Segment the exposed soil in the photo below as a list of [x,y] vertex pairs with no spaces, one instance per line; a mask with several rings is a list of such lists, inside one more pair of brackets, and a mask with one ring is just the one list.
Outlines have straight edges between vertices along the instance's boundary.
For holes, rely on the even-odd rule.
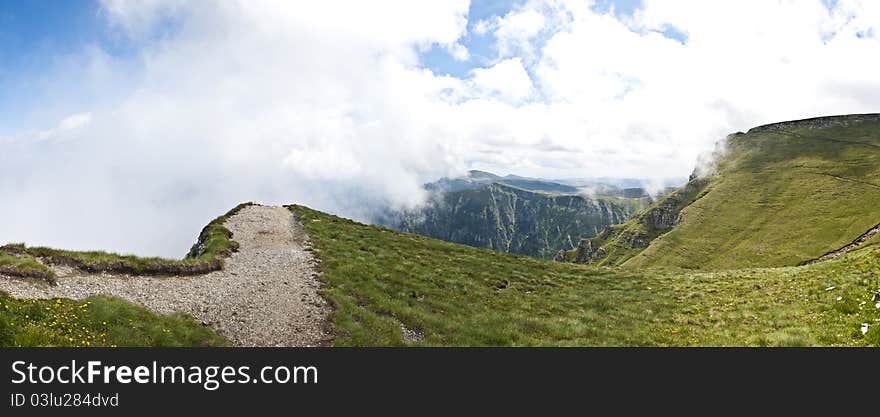
[[319,293],[320,283],[317,279],[317,262],[307,249],[310,245],[300,222],[291,211],[285,208],[254,205],[244,208],[224,223],[240,246],[226,261],[224,269],[199,276],[154,277],[104,273],[92,274],[65,266],[51,266],[57,277],[57,287],[38,280],[0,276],[0,289],[17,297],[38,298],[65,298],[80,299],[96,294],[107,294],[128,300],[160,313],[183,312],[215,330],[236,346],[314,346],[327,345],[331,337],[328,321],[331,308]]

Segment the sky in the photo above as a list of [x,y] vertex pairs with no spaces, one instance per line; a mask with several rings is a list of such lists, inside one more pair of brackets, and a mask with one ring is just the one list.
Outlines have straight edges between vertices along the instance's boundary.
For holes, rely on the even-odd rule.
[[363,221],[383,207],[412,207],[424,200],[423,183],[475,169],[547,178],[636,177],[658,182],[688,176],[701,156],[728,134],[771,122],[824,115],[880,112],[880,2],[852,0],[730,1],[645,0],[323,1],[217,0],[9,0],[0,2],[0,174],[0,242],[22,242],[74,249],[103,249],[147,255],[182,256],[206,222],[244,200],[271,204],[298,203]]

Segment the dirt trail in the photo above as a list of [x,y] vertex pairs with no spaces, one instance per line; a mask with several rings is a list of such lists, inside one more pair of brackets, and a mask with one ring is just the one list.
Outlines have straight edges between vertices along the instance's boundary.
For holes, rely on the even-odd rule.
[[326,345],[331,337],[328,329],[329,305],[318,293],[320,284],[316,277],[316,261],[307,248],[309,243],[301,224],[291,211],[281,207],[247,206],[224,223],[240,246],[239,250],[227,259],[223,270],[199,276],[179,277],[139,277],[109,274],[94,275],[65,267],[52,267],[58,276],[58,286],[51,286],[39,280],[0,277],[0,289],[17,297],[38,298],[61,297],[79,299],[95,294],[107,294],[126,299],[160,313],[184,312],[214,329],[237,346],[311,346]]

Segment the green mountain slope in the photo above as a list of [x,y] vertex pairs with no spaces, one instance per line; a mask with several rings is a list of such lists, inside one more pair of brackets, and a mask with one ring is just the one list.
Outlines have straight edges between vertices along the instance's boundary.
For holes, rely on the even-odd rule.
[[313,243],[325,286],[324,294],[334,305],[335,346],[439,345],[443,346],[522,345],[586,346],[593,345],[634,346],[740,345],[753,346],[799,346],[810,345],[877,346],[880,342],[880,309],[873,306],[880,298],[880,245],[867,245],[836,260],[798,267],[712,272],[618,270],[547,261],[460,245],[362,224],[298,206],[290,206],[302,222]]
[[683,209],[706,194],[706,188],[709,181],[703,178],[695,178],[682,187],[659,199],[629,221],[608,227],[595,237],[580,240],[576,248],[560,254],[556,260],[580,263],[590,263],[602,266],[618,266],[643,250],[655,239],[675,227],[681,221],[680,214]]
[[647,198],[587,197],[580,195],[537,192],[501,183],[491,183],[480,186],[435,194],[424,207],[417,210],[393,214],[378,223],[403,231],[414,233],[447,241],[507,252],[546,258],[552,258],[560,249],[570,249],[580,238],[593,236],[607,226],[623,222],[647,203]]
[[[713,174],[689,183],[688,188],[677,193],[687,195],[687,205],[659,210],[665,216],[675,216],[677,221],[668,228],[639,230],[645,218],[658,214],[658,205],[653,206],[632,221],[603,232],[602,238],[580,243],[582,260],[608,265],[622,265],[627,268],[668,267],[695,269],[720,269],[799,265],[847,245],[880,222],[880,115],[854,115],[821,118],[767,125],[728,137],[725,152],[718,162]],[[629,244],[633,230],[646,233],[650,243]]]

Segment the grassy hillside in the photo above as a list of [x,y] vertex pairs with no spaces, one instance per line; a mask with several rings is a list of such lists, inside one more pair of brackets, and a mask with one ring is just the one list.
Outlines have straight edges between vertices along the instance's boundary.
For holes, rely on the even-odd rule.
[[209,329],[180,314],[167,316],[159,315],[120,299],[102,296],[97,296],[78,301],[66,299],[16,299],[0,291],[0,347],[33,346],[80,347],[167,346],[221,346],[225,341]]
[[721,161],[705,195],[683,210],[681,223],[671,231],[659,237],[646,249],[624,264],[627,268],[672,267],[695,269],[717,269],[798,265],[846,245],[880,222],[880,119],[875,117],[843,116],[760,127],[743,134],[730,136],[727,152]]
[[415,211],[399,213],[380,223],[396,229],[452,242],[501,251],[551,259],[560,249],[571,249],[579,239],[593,236],[609,225],[621,223],[647,204],[647,200],[639,198],[604,197],[590,198],[575,194],[555,194],[524,189],[501,183],[492,183],[478,187],[445,192],[437,195],[423,207]]
[[[503,345],[606,345],[639,346],[720,345],[779,346],[824,345],[880,345],[880,308],[873,306],[880,290],[880,247],[874,244],[837,260],[801,267],[696,273],[668,271],[635,272],[552,262],[458,245],[362,224],[298,206],[291,206],[303,223],[314,244],[314,254],[320,259],[326,296],[335,306],[333,321],[337,334],[334,345]],[[868,324],[866,335],[861,332],[862,324]]]
[[848,245],[880,222],[880,133],[880,115],[855,115],[820,118],[767,125],[727,137],[711,173],[691,180],[687,185],[671,193],[625,223],[609,227],[594,238],[580,241],[577,248],[559,258],[567,261],[636,269],[655,267],[713,270],[800,265]]

